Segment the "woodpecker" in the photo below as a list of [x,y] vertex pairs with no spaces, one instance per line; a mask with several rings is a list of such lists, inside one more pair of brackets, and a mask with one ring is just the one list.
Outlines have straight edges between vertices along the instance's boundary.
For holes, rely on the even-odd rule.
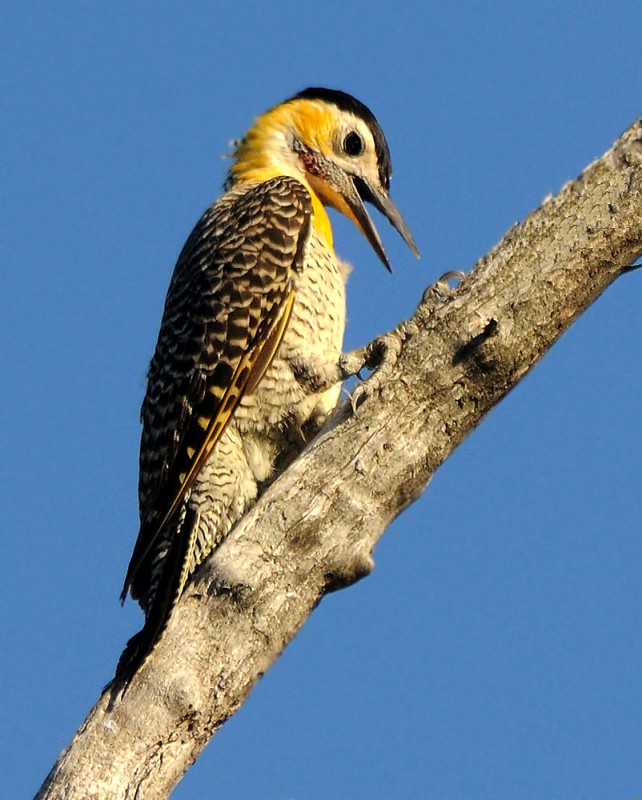
[[394,226],[413,252],[419,255],[413,237],[389,195],[391,163],[388,145],[377,119],[367,107],[346,92],[310,87],[263,114],[237,144],[222,197],[204,212],[181,251],[169,287],[143,405],[139,487],[140,528],[120,597],[123,602],[128,592],[141,605],[146,617],[143,629],[129,641],[117,667],[116,681],[128,682],[155,645],[188,579],[256,499],[261,487],[303,447],[306,426],[318,428],[337,403],[341,378],[340,361],[345,323],[345,271],[334,253],[332,229],[325,207],[330,206],[347,216],[362,232],[388,270],[390,261],[363,202],[372,203]]

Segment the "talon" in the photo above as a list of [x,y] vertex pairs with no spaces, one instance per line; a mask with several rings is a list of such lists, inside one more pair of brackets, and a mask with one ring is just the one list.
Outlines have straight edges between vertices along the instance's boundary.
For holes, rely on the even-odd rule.
[[438,279],[437,283],[448,285],[449,280],[456,280],[460,283],[465,277],[465,273],[459,270],[450,270],[445,273]]
[[[426,303],[432,297],[436,296],[441,300],[446,300],[455,292],[461,282],[466,277],[464,272],[457,270],[450,270],[445,273],[433,284],[426,289],[422,298],[422,303]],[[457,284],[452,287],[448,283],[452,280],[456,280]]]
[[[465,278],[465,274],[461,271],[457,270],[450,270],[443,274],[438,280],[435,285],[436,290],[441,293],[444,299],[452,295],[458,287],[459,283]],[[449,283],[452,280],[458,281],[455,286],[451,287]]]
[[341,393],[344,393],[350,404],[353,415],[356,416],[359,407],[372,392],[370,385],[371,377],[365,381],[357,385],[351,392],[343,388]]
[[370,393],[370,390],[365,382],[358,385],[349,397],[353,413],[356,416],[359,407]]

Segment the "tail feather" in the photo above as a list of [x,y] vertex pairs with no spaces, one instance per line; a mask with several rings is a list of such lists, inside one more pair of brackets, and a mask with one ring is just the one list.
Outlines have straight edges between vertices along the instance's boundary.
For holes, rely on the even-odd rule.
[[182,523],[173,534],[170,548],[163,560],[157,567],[160,571],[152,597],[147,599],[147,611],[145,623],[142,629],[129,639],[119,659],[114,679],[111,685],[120,692],[124,693],[134,676],[146,661],[165,630],[172,610],[181,595],[188,576],[187,567],[194,544],[198,522],[198,514],[193,510],[188,508]]

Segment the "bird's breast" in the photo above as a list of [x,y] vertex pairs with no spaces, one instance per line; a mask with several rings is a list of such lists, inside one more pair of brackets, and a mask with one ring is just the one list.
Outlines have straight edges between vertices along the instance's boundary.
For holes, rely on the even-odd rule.
[[244,397],[235,415],[235,423],[246,441],[246,450],[258,480],[265,480],[282,447],[291,447],[292,425],[303,428],[313,415],[329,413],[336,404],[340,388],[337,383],[315,391],[297,376],[302,366],[323,383],[324,377],[333,375],[341,355],[346,315],[345,282],[346,271],[322,236],[312,228],[301,270],[295,277],[295,299],[289,324],[274,360],[253,393]]

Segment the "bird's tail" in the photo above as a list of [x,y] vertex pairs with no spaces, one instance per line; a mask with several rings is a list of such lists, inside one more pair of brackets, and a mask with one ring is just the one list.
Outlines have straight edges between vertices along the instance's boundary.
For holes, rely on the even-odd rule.
[[187,577],[187,566],[194,540],[198,517],[197,513],[188,508],[182,523],[173,534],[170,548],[162,562],[159,576],[147,609],[145,623],[142,629],[129,639],[119,659],[114,678],[107,688],[120,695],[124,694],[135,675],[145,662],[161,637],[166,627],[172,610],[182,593]]

